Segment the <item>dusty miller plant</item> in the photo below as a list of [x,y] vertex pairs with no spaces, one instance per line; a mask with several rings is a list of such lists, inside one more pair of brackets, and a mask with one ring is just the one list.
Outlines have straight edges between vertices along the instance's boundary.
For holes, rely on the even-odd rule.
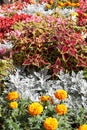
[[72,72],[71,76],[69,73],[65,74],[64,73],[60,71],[60,75],[59,73],[58,76],[60,81],[59,84],[61,87],[61,88],[65,89],[68,93],[68,99],[67,101],[68,105],[74,108],[78,107],[82,107],[86,108],[87,106],[87,82],[84,78],[83,73],[83,71],[79,71],[76,75],[76,73],[72,71]]
[[[71,74],[67,73],[66,74],[61,71],[60,72],[57,76],[58,76],[58,79],[56,80],[50,80],[51,76],[52,75],[46,75],[48,74],[48,70],[47,69],[43,69],[39,72],[36,72],[34,69],[31,73],[31,71],[28,72],[27,70],[27,75],[23,70],[17,69],[16,70],[14,74],[9,74],[9,77],[6,79],[5,84],[7,87],[8,88],[4,91],[12,91],[14,90],[19,92],[22,98],[29,98],[33,101],[37,101],[39,100],[39,96],[44,95],[49,95],[53,97],[54,100],[54,94],[55,90],[59,89],[63,89],[67,91],[68,95],[66,102],[67,103],[69,107],[74,109],[82,107],[86,109],[87,107],[87,82],[84,78],[83,73],[83,71],[80,71],[76,74],[73,70]],[[58,103],[58,100],[54,101],[56,102],[57,101]]]

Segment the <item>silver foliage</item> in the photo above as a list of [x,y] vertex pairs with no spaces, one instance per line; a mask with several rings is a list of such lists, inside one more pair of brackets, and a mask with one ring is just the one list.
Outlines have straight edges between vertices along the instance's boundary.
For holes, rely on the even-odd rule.
[[58,76],[58,80],[50,80],[51,76],[52,75],[46,75],[48,74],[48,70],[47,69],[43,69],[39,72],[36,72],[34,69],[31,73],[31,71],[28,72],[27,70],[27,75],[23,70],[17,69],[16,70],[14,74],[9,74],[9,77],[7,78],[7,82],[5,82],[5,83],[7,87],[6,91],[12,91],[14,90],[19,92],[22,98],[29,98],[33,101],[38,101],[40,96],[43,95],[48,95],[52,96],[55,102],[59,102],[58,101],[54,96],[54,92],[58,89],[62,89],[66,90],[68,94],[68,98],[67,98],[66,102],[68,105],[70,107],[74,109],[75,107],[75,109],[82,106],[86,109],[87,109],[87,82],[84,78],[83,73],[83,71],[80,71],[76,74],[73,70],[71,74],[67,73],[66,74],[61,71],[60,72],[57,76]]
[[22,11],[25,13],[33,15],[36,13],[41,13],[45,15],[51,15],[53,12],[54,11],[50,9],[46,11],[45,8],[46,7],[46,3],[42,3],[44,4],[39,4],[33,5],[35,4],[29,4],[26,9],[26,6]]

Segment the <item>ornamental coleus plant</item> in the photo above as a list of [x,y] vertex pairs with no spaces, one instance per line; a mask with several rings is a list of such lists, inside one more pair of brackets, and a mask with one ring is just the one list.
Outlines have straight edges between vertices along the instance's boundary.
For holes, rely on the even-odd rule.
[[86,26],[87,24],[87,1],[81,0],[80,1],[80,7],[76,9],[76,11],[78,14],[77,19],[78,17],[77,24],[77,25],[82,26]]
[[[40,68],[44,68],[46,66],[50,69],[51,69],[53,74],[55,75],[57,74],[59,70],[70,71],[72,70],[77,71],[87,67],[87,61],[86,50],[87,44],[83,38],[82,38],[80,30],[79,32],[74,29],[74,26],[71,21],[67,20],[69,21],[63,19],[63,22],[59,23],[58,22],[59,18],[57,18],[53,16],[48,16],[44,17],[36,16],[34,19],[27,22],[23,24],[21,21],[20,25],[21,23],[21,29],[19,28],[18,23],[13,26],[14,31],[15,30],[17,29],[21,31],[21,33],[20,37],[16,37],[14,42],[13,51],[13,61],[14,65],[21,66],[35,67],[35,66],[40,69]],[[11,38],[13,37],[15,36],[11,36]]]

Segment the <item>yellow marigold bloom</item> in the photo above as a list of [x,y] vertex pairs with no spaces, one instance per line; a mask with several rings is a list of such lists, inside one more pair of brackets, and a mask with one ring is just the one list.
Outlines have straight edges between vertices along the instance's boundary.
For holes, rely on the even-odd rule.
[[7,96],[7,99],[10,100],[15,100],[19,98],[19,94],[18,93],[14,91],[15,92],[9,92]]
[[47,9],[51,8],[51,5],[50,4],[46,4],[46,8],[49,8]]
[[32,116],[40,114],[43,112],[43,107],[40,103],[36,102],[33,103],[28,106],[28,110],[29,114],[33,115]]
[[56,105],[56,110],[59,115],[63,115],[67,113],[67,106],[63,104],[60,104]]
[[40,99],[42,102],[49,101],[52,103],[53,103],[53,101],[51,97],[46,95],[42,96],[41,95]]
[[77,129],[80,130],[87,130],[87,124],[85,124],[81,126]]
[[62,7],[63,5],[64,7],[64,3],[63,2],[59,2],[58,5]]
[[56,118],[49,117],[45,119],[47,120],[44,121],[44,128],[47,130],[56,130],[58,127],[58,122]]
[[54,93],[54,94],[57,99],[61,100],[65,100],[67,97],[67,92],[64,90],[60,90],[62,89],[58,90]]
[[18,103],[14,101],[15,102],[11,102],[9,106],[11,106],[9,107],[13,109],[18,108]]

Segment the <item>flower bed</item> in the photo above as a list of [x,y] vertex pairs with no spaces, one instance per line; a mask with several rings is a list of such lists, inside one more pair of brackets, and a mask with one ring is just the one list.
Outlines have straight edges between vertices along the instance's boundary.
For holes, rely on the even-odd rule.
[[87,128],[87,80],[86,81],[87,75],[87,1],[80,0],[79,2],[59,1],[48,0],[44,1],[43,0],[37,1],[31,1],[18,1],[11,4],[4,4],[0,6],[0,95],[1,93],[0,102],[0,129],[5,130],[64,130],[86,130]]

